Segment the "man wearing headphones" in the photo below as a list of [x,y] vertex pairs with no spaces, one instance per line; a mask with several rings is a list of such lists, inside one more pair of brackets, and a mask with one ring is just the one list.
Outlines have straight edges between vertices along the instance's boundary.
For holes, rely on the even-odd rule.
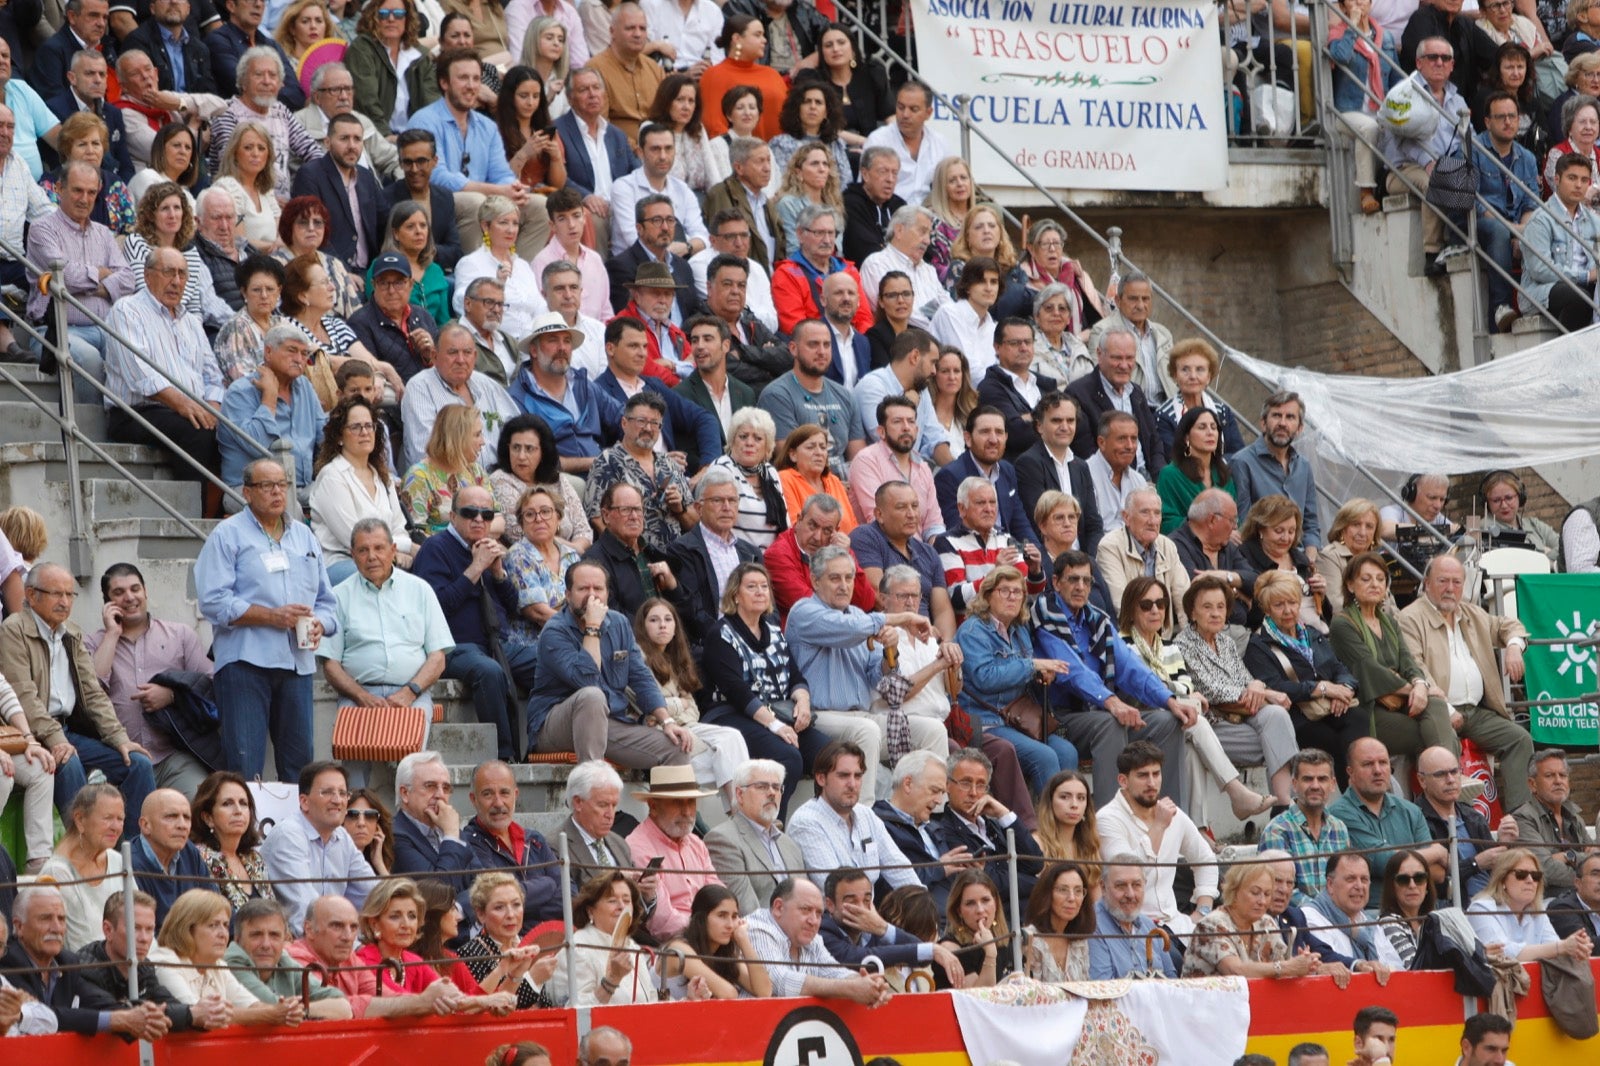
[[1527,502],[1527,490],[1521,479],[1510,470],[1493,470],[1486,474],[1480,484],[1479,494],[1484,502],[1485,517],[1482,526],[1486,546],[1496,546],[1493,539],[1503,534],[1522,534],[1526,536],[1526,547],[1543,553],[1554,563],[1559,559],[1559,534],[1546,523],[1536,517],[1521,513]]

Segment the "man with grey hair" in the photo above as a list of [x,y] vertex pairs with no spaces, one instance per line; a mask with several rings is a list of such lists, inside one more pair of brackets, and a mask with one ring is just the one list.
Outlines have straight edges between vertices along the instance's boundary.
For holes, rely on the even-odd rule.
[[[1152,969],[1146,958],[1145,938],[1153,933],[1156,924],[1143,913],[1145,891],[1144,860],[1130,852],[1121,852],[1105,858],[1101,870],[1101,896],[1095,904],[1096,934],[1089,939],[1091,980],[1122,979]],[[1175,978],[1179,974],[1168,951],[1156,951],[1152,957],[1154,969],[1167,977]]]
[[466,288],[463,301],[463,313],[457,324],[466,326],[471,333],[476,352],[474,371],[490,379],[503,388],[508,388],[519,362],[516,340],[502,329],[505,312],[505,285],[495,276],[483,276],[473,279]]
[[1107,585],[1113,604],[1121,604],[1123,590],[1134,578],[1142,575],[1153,576],[1165,586],[1169,599],[1167,617],[1169,634],[1183,625],[1185,618],[1181,603],[1191,581],[1172,539],[1161,533],[1162,498],[1154,488],[1146,487],[1131,494],[1122,515],[1124,526],[1102,538],[1096,554],[1098,568]]
[[1091,333],[1088,344],[1091,349],[1096,349],[1099,337],[1109,332],[1125,330],[1133,334],[1137,342],[1137,355],[1132,377],[1133,383],[1141,388],[1154,406],[1177,394],[1178,390],[1167,369],[1168,356],[1174,343],[1170,329],[1151,320],[1152,286],[1148,277],[1136,270],[1122,277],[1115,296],[1116,310],[1099,321]]
[[582,196],[585,209],[596,230],[596,245],[609,249],[610,195],[612,183],[641,165],[631,147],[628,135],[607,120],[609,108],[606,83],[600,72],[589,66],[574,64],[567,76],[566,93],[571,109],[555,120],[555,128],[561,140],[568,169],[568,185]]
[[[262,28],[268,0],[233,0],[226,6],[227,20],[206,35],[219,92],[223,95],[242,94],[247,90],[247,72],[240,60],[251,52],[275,54],[285,72],[291,76],[296,68],[281,46],[272,38],[271,27]],[[297,77],[285,76],[284,83],[275,94],[290,112],[306,106],[306,98]]]
[[[795,603],[811,596],[813,591],[810,560],[816,552],[830,545],[850,551],[850,537],[839,530],[843,515],[841,503],[829,495],[818,493],[807,498],[790,528],[779,534],[763,555],[771,577],[775,604],[781,623],[786,623],[788,613]],[[874,609],[878,592],[858,565],[850,603],[863,611]]]
[[723,882],[737,897],[740,914],[747,916],[764,906],[777,882],[791,876],[806,865],[799,845],[783,831],[779,819],[785,772],[781,763],[765,759],[748,759],[739,766],[733,779],[734,808],[727,820],[707,833],[704,840],[714,866]]
[[[371,119],[355,109],[353,76],[344,62],[332,62],[318,67],[311,77],[309,103],[294,113],[311,137],[320,141],[326,137],[331,119],[336,115],[351,114],[361,126],[363,150],[359,162],[385,182],[401,177],[398,147],[381,134]],[[441,264],[447,270],[452,264]]]
[[798,248],[790,249],[789,257],[774,267],[772,282],[773,301],[778,313],[780,331],[793,335],[799,323],[809,319],[820,319],[823,312],[819,299],[822,278],[835,273],[844,272],[856,281],[860,301],[853,324],[857,332],[866,333],[874,324],[873,313],[853,259],[838,256],[838,244],[845,227],[844,213],[828,204],[810,203],[801,209],[795,223]]
[[[477,339],[472,328],[458,321],[440,327],[432,365],[407,380],[401,408],[405,447],[405,461],[408,467],[422,460],[439,411],[450,405],[465,405],[477,411],[483,422],[483,441],[477,459],[486,469],[496,462],[500,427],[521,412],[507,391],[494,378],[477,371]],[[386,261],[394,254],[389,253],[379,259]]]
[[[579,763],[569,774],[564,797],[570,814],[560,825],[556,833],[566,835],[572,862],[572,890],[575,895],[583,881],[607,869],[628,869],[634,866],[631,849],[624,838],[613,830],[623,785],[617,771],[603,758]],[[646,902],[647,911],[654,906],[657,882],[654,872],[643,874],[630,873]]]
[[251,779],[260,775],[270,731],[279,781],[296,780],[302,767],[312,759],[312,675],[316,648],[323,637],[338,631],[335,602],[315,536],[304,522],[289,520],[286,512],[291,486],[281,465],[265,458],[248,464],[241,475],[246,508],[218,525],[202,546],[193,571],[202,614],[213,627],[216,699],[219,706],[226,768]]
[[945,763],[948,798],[944,811],[934,819],[934,835],[940,847],[947,851],[963,848],[980,863],[999,888],[1002,900],[1009,898],[1010,869],[1005,856],[1013,850],[1007,844],[1007,830],[1013,831],[1018,860],[1016,889],[1019,899],[1029,897],[1042,866],[1042,854],[1036,841],[1017,813],[1006,807],[992,791],[993,764],[983,752],[973,747],[964,747],[950,754]]
[[[1248,591],[1244,585],[1245,575],[1253,569],[1232,537],[1238,527],[1238,506],[1232,494],[1219,488],[1209,488],[1200,492],[1189,505],[1184,523],[1173,530],[1170,536],[1190,580],[1203,576],[1215,577],[1227,583],[1236,593]],[[1245,625],[1248,612],[1243,596],[1235,595],[1230,613],[1229,623]]]
[[884,247],[893,215],[909,202],[896,189],[902,163],[892,148],[881,145],[869,145],[862,154],[859,166],[859,180],[843,189],[843,252],[846,260],[860,265]]
[[254,372],[233,382],[222,397],[221,412],[228,421],[218,425],[217,438],[223,482],[233,487],[243,483],[246,464],[263,455],[272,455],[278,441],[288,441],[293,459],[293,484],[302,505],[307,505],[314,472],[313,456],[320,442],[326,417],[314,387],[305,375],[310,352],[307,336],[297,324],[281,323],[270,328],[263,339],[263,362]]
[[453,786],[449,769],[439,751],[423,750],[403,757],[395,771],[396,808],[393,823],[395,848],[394,873],[441,879],[459,894],[468,888],[471,879],[465,872],[473,866],[473,853],[461,839],[461,815],[452,805]]
[[[218,173],[223,155],[239,125],[249,122],[259,123],[267,129],[271,142],[276,183],[273,193],[283,199],[290,198],[293,169],[322,156],[325,150],[306,130],[279,96],[289,91],[287,82],[292,82],[296,109],[305,104],[296,79],[286,79],[285,74],[288,65],[280,49],[272,42],[272,47],[257,45],[244,50],[231,70],[237,85],[237,93],[211,121],[211,146],[207,161],[212,173]],[[234,90],[231,84],[222,89],[223,96]],[[260,0],[241,0],[257,4],[259,9]],[[219,70],[219,81],[225,75]]]
[[741,498],[735,473],[725,467],[715,466],[705,469],[693,492],[699,521],[674,541],[667,550],[667,561],[674,571],[689,613],[684,619],[690,640],[696,647],[723,614],[722,604],[729,577],[740,564],[761,562],[761,552],[734,533]]
[[[1152,483],[1167,459],[1161,447],[1153,408],[1146,393],[1132,378],[1138,365],[1139,337],[1128,329],[1124,327],[1100,332],[1095,341],[1096,371],[1079,378],[1064,389],[1076,400],[1082,413],[1072,447],[1078,457],[1088,460],[1094,452],[1100,421],[1113,411],[1129,415],[1136,420],[1138,429],[1136,450],[1131,466]],[[1107,513],[1102,505],[1102,517]]]
[[1033,541],[1021,541],[998,527],[998,498],[994,484],[984,477],[970,476],[962,480],[956,489],[956,501],[961,520],[958,528],[944,532],[935,539],[934,546],[940,556],[951,605],[958,618],[962,618],[978,595],[982,580],[998,566],[1010,566],[1022,572],[1030,594],[1036,596],[1045,590],[1042,552]]
[[901,757],[891,771],[891,792],[888,798],[876,801],[872,806],[896,845],[909,862],[916,864],[913,871],[932,895],[940,912],[944,911],[953,877],[973,865],[971,855],[965,843],[947,847],[936,838],[935,814],[947,799],[945,758],[932,751],[916,749]]
[[1304,402],[1295,392],[1278,391],[1263,401],[1260,419],[1261,434],[1249,445],[1228,459],[1233,477],[1239,515],[1245,515],[1256,500],[1275,494],[1285,495],[1299,507],[1302,517],[1302,545],[1314,562],[1323,537],[1318,514],[1317,491],[1310,462],[1295,449],[1294,443],[1304,428],[1306,410]]
[[915,203],[902,205],[890,217],[887,244],[860,263],[860,273],[872,311],[877,312],[879,290],[884,276],[892,271],[904,273],[909,277],[913,291],[912,326],[927,330],[935,311],[952,299],[939,278],[936,269],[924,259],[932,236],[933,214],[927,207]]
[[195,246],[210,275],[215,295],[235,311],[244,310],[244,298],[236,276],[237,267],[251,254],[251,246],[239,232],[240,213],[230,194],[218,186],[208,186],[197,195],[195,208],[196,226]]
[[773,202],[765,194],[772,179],[773,161],[770,147],[759,138],[731,136],[728,151],[732,175],[706,191],[702,215],[714,219],[725,210],[735,211],[749,228],[751,234],[746,255],[769,274],[773,266],[784,258],[787,250],[783,230]]
[[[199,318],[182,310],[189,266],[182,252],[169,248],[154,248],[144,262],[144,287],[117,301],[107,320],[114,335],[107,335],[106,378],[111,394],[131,407],[197,465],[176,463],[177,474],[187,480],[203,481],[200,471],[219,469],[218,413],[223,402],[225,385],[220,368]],[[166,447],[152,433],[108,398],[108,436],[117,441]],[[213,518],[221,512],[221,492],[205,482],[205,514]],[[140,341],[137,353],[115,338],[119,336]],[[79,172],[75,164],[68,164],[69,174]]]
[[[344,702],[363,707],[433,707],[429,688],[441,675],[454,639],[434,591],[425,580],[395,566],[396,548],[392,532],[380,518],[368,517],[356,522],[351,534],[349,562],[336,563],[329,571],[338,629],[317,648],[326,679]],[[372,763],[351,760],[345,765],[356,788],[366,784]]]
[[631,1040],[618,1029],[608,1026],[602,1026],[591,1030],[580,1039],[578,1050],[578,1066],[619,1066],[631,1058],[633,1047]]

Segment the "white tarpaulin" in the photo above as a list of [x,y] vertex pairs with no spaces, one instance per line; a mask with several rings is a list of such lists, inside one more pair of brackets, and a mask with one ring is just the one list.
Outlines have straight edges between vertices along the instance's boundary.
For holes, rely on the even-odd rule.
[[[971,162],[978,183],[1016,186],[1021,182],[1008,158],[1050,188],[1213,190],[1227,183],[1227,135],[1217,3],[1203,0],[911,0],[919,70],[935,89],[949,97],[967,95],[973,124],[996,142],[1005,159],[974,137]],[[953,147],[959,145],[960,129],[949,109],[937,102],[934,125]]]

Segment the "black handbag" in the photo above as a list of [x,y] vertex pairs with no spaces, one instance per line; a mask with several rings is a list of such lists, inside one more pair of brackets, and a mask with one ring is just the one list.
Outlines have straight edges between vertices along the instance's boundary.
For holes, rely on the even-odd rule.
[[[1430,176],[1424,198],[1427,204],[1446,212],[1463,213],[1475,208],[1479,184],[1478,174],[1470,159],[1471,150],[1470,145],[1463,148],[1462,156],[1447,153],[1437,160]],[[1461,143],[1458,135],[1452,142],[1452,150]]]

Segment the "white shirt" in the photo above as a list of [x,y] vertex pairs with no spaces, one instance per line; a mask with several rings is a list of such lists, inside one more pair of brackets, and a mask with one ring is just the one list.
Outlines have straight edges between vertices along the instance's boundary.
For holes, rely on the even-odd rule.
[[[462,399],[444,383],[436,368],[429,368],[417,374],[408,382],[401,405],[402,420],[405,431],[405,462],[408,469],[425,458],[426,446],[439,410],[448,405],[463,403]],[[521,412],[504,388],[483,373],[473,371],[467,383],[468,390],[484,422],[483,445],[477,459],[487,469],[496,462],[499,432],[504,423]]]
[[[991,373],[1002,373],[1010,377],[1016,389],[1031,408],[1037,405],[1042,397],[1036,374],[1030,372],[1026,380],[996,364]],[[1070,484],[1063,475],[1061,484],[1066,485]]]
[[405,75],[410,66],[421,57],[421,52],[416,47],[402,48],[395,66],[397,89],[394,109],[389,124],[392,132],[397,134],[408,129],[411,109],[409,105],[409,91]]
[[33,616],[40,635],[50,650],[50,698],[47,710],[51,717],[65,721],[75,708],[74,687],[71,658],[64,646],[64,626],[61,632],[54,631],[30,606],[29,613]]
[[[942,722],[946,720],[951,710],[950,698],[945,687],[945,673],[941,671],[932,676],[923,689],[903,704],[901,709],[908,715],[916,715]],[[899,646],[899,669],[903,676],[911,677],[934,662],[939,657],[939,641],[932,638],[918,640],[902,631]],[[881,694],[875,694],[871,709],[876,714],[886,713],[889,707]],[[933,853],[938,854],[940,849],[934,849]]]
[[960,300],[941,306],[930,321],[928,330],[940,343],[955,346],[964,353],[968,361],[971,379],[975,383],[980,382],[990,367],[996,364],[994,349],[994,318],[986,311],[980,320],[976,310],[968,300]]
[[651,185],[643,167],[613,181],[611,187],[611,255],[616,256],[627,250],[637,239],[635,204],[645,196],[659,193],[668,196],[672,201],[674,213],[688,241],[697,239],[709,245],[709,238],[696,193],[680,179],[667,175],[663,188],[657,189]]
[[[846,389],[852,389],[856,386],[857,372],[853,342],[856,333],[849,325],[842,331],[829,319],[828,324],[833,337],[843,375],[843,383]],[[873,422],[863,424],[875,424],[875,415]]]
[[912,326],[927,329],[935,312],[941,307],[952,302],[949,293],[939,281],[936,269],[924,260],[913,261],[905,254],[891,245],[887,245],[882,249],[867,256],[860,266],[860,274],[870,307],[876,312],[879,292],[883,277],[891,271],[902,271],[912,279],[914,306],[910,321]]
[[1483,676],[1461,634],[1459,622],[1454,625],[1446,624],[1447,641],[1451,658],[1450,687],[1446,699],[1453,706],[1471,705],[1476,706],[1481,704],[1484,692]]
[[[767,329],[775,332],[779,329],[777,313],[772,295],[770,275],[756,259],[748,258],[749,269],[745,301],[746,306]],[[709,245],[688,260],[695,281],[696,291],[703,301],[707,294],[707,273],[710,262],[720,253]]]
[[[1098,813],[1102,855],[1132,853],[1144,859],[1169,864],[1182,860],[1190,865],[1195,884],[1194,895],[1217,898],[1218,874],[1214,853],[1190,818],[1179,809],[1163,835],[1159,852],[1152,847],[1149,827],[1134,814],[1121,789]],[[1144,868],[1146,889],[1141,913],[1158,923],[1165,923],[1182,935],[1193,930],[1193,921],[1179,911],[1173,888],[1176,870],[1173,865]]]
[[1502,944],[1506,958],[1519,959],[1525,948],[1555,943],[1561,940],[1543,911],[1530,911],[1519,917],[1507,912],[1507,908],[1492,898],[1479,898],[1471,903],[1467,910],[1469,920],[1478,938],[1485,945]]
[[920,886],[921,882],[877,815],[864,803],[855,804],[849,824],[820,797],[808,801],[795,812],[787,828],[788,834],[800,847],[812,879],[821,888],[829,872],[844,865],[864,870],[874,881],[881,876],[891,887]]
[[[576,123],[584,147],[589,156],[594,174],[593,193],[603,198],[609,198],[613,182],[608,153],[604,143],[604,132],[608,123],[603,115],[597,118],[593,135],[591,136],[589,124],[580,117]],[[630,225],[632,216],[629,212]]]
[[686,16],[677,0],[643,0],[641,5],[647,18],[650,39],[667,41],[676,48],[675,70],[686,70],[701,59],[713,64],[725,59],[724,51],[715,44],[724,26],[724,17],[720,7],[711,0],[693,0]]
[[922,204],[926,199],[931,187],[935,167],[944,157],[956,154],[931,126],[925,124],[917,157],[912,156],[895,121],[879,127],[867,137],[864,148],[883,146],[892,148],[900,159],[900,167],[895,192],[909,204]]
[[591,381],[608,368],[604,345],[604,326],[597,320],[580,313],[575,324],[585,335],[585,341],[573,351],[571,366],[585,369]]
[[1097,451],[1085,461],[1090,472],[1098,508],[1102,518],[1104,533],[1108,534],[1123,525],[1122,515],[1129,495],[1148,486],[1147,480],[1132,467],[1123,472],[1120,487],[1114,483],[1112,470],[1101,452]]

